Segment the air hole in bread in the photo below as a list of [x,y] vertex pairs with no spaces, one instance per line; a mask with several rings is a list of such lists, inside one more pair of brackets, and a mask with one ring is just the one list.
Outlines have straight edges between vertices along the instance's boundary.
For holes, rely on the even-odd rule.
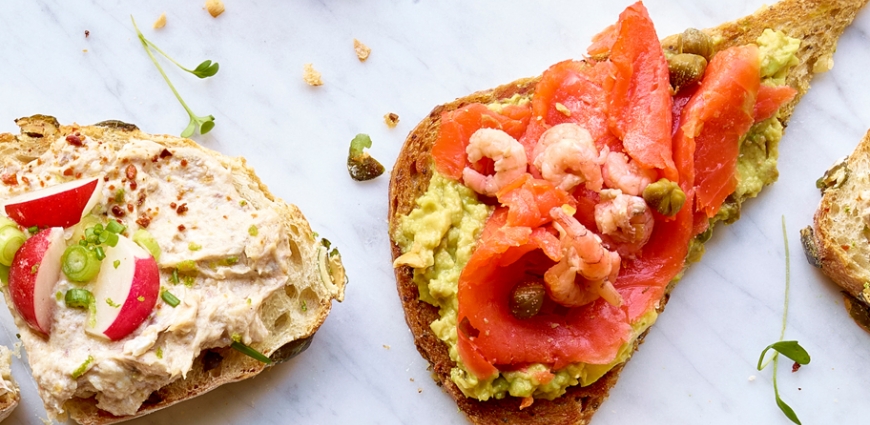
[[285,285],[284,288],[285,293],[289,299],[296,299],[298,296],[298,291],[295,286]]
[[273,329],[284,329],[287,325],[290,319],[289,318],[289,314],[285,313],[279,316],[274,322]]
[[302,263],[301,252],[298,245],[292,237],[289,241],[289,245],[292,253],[290,259],[289,259],[294,267],[302,267]]

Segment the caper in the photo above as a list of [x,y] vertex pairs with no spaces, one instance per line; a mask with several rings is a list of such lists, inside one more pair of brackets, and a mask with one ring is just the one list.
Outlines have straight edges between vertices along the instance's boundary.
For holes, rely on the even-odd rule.
[[705,33],[699,30],[690,27],[681,34],[682,43],[680,53],[686,53],[695,54],[703,57],[708,60],[711,58],[713,51],[713,44],[709,36]]
[[522,281],[514,287],[510,294],[509,307],[512,315],[519,319],[528,319],[538,314],[543,304],[546,292],[542,282],[538,280],[527,279]]
[[707,63],[705,58],[695,54],[682,53],[673,56],[668,59],[670,82],[676,93],[682,87],[687,86],[700,81],[703,76],[706,69]]
[[671,181],[667,179],[663,178],[655,182],[650,184],[643,190],[643,199],[653,208],[660,213],[666,216],[674,216],[679,212],[686,200],[686,196],[677,183]]
[[662,47],[665,53],[666,57],[673,55],[682,53],[682,34],[674,34],[665,38],[661,41]]

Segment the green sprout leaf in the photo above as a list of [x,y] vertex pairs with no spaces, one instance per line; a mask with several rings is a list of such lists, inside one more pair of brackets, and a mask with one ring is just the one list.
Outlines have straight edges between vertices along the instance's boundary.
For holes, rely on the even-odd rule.
[[801,425],[801,423],[797,416],[791,407],[781,400],[777,392],[776,398],[776,402],[779,407],[786,417],[790,419],[794,424]]
[[141,43],[146,52],[177,99],[188,114],[190,119],[188,126],[181,133],[181,137],[191,137],[198,129],[200,134],[204,135],[213,129],[215,125],[214,121],[215,119],[213,115],[201,116],[196,115],[184,101],[154,56],[152,49],[165,57],[180,68],[200,78],[205,78],[215,75],[218,71],[219,65],[208,60],[203,62],[193,70],[184,67],[177,62],[161,50],[153,43],[145,38],[136,25],[135,19],[131,16],[134,28]]
[[778,342],[771,344],[762,351],[757,367],[760,372],[764,367],[762,363],[766,353],[771,349],[776,351],[801,365],[805,365],[810,363],[810,356],[806,350],[796,341],[778,341]]

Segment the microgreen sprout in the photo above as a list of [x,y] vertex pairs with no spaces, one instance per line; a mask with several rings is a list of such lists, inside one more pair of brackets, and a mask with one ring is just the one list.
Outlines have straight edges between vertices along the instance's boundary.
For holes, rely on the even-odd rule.
[[207,60],[201,63],[193,70],[184,67],[170,57],[151,42],[145,38],[138,28],[132,16],[131,17],[135,30],[146,52],[176,97],[190,117],[190,121],[188,125],[181,133],[181,137],[191,137],[198,129],[200,134],[205,134],[215,127],[215,119],[212,115],[202,116],[196,115],[184,101],[181,97],[152,53],[152,49],[156,51],[184,70],[200,78],[205,78],[215,75],[218,71],[219,67],[218,63]]
[[[782,227],[785,250],[786,273],[785,276],[785,298],[782,327],[779,341],[769,345],[761,353],[757,366],[757,370],[761,371],[768,363],[773,362],[773,383],[775,398],[777,405],[789,420],[796,424],[801,425],[801,423],[793,409],[781,399],[778,391],[777,380],[778,358],[780,353],[801,365],[807,365],[810,361],[810,356],[804,348],[800,346],[797,341],[784,341],[787,320],[788,308],[788,298],[790,282],[790,260],[786,230],[785,218],[783,215],[782,220]],[[771,349],[775,351],[772,357],[765,362],[764,359],[767,352]]]

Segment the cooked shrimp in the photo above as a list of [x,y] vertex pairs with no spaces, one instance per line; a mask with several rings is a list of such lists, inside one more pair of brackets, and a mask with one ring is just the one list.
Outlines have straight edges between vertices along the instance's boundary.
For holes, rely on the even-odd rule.
[[[623,300],[612,284],[617,277],[621,261],[619,255],[606,249],[603,245],[601,239],[561,208],[557,207],[550,211],[554,226],[560,233],[562,256],[561,260],[545,272],[544,280],[551,298],[559,304],[570,307],[582,306],[602,296],[609,304],[620,306]],[[578,283],[577,278],[578,273],[581,278]]]
[[620,190],[624,193],[629,195],[640,196],[645,188],[657,178],[657,172],[653,169],[647,169],[643,168],[625,154],[620,152],[609,152],[603,165],[602,169],[604,182],[607,187]]
[[518,141],[502,130],[483,128],[472,134],[469,144],[466,149],[469,161],[473,163],[478,161],[484,157],[488,157],[494,160],[495,175],[484,175],[468,167],[463,170],[463,179],[465,184],[478,193],[493,197],[500,189],[523,175],[527,170],[527,160],[524,147]]
[[541,171],[541,175],[544,179],[553,183],[562,189],[567,191],[584,182],[588,190],[600,191],[603,182],[601,166],[605,158],[605,152],[598,153],[590,133],[584,128],[574,123],[566,123],[556,125],[544,132],[534,150],[534,165]]
[[642,197],[623,194],[619,189],[605,189],[600,192],[600,203],[595,206],[594,214],[597,227],[600,233],[619,244],[618,253],[624,256],[638,251],[649,239],[652,233],[654,222],[654,218],[650,209]]

